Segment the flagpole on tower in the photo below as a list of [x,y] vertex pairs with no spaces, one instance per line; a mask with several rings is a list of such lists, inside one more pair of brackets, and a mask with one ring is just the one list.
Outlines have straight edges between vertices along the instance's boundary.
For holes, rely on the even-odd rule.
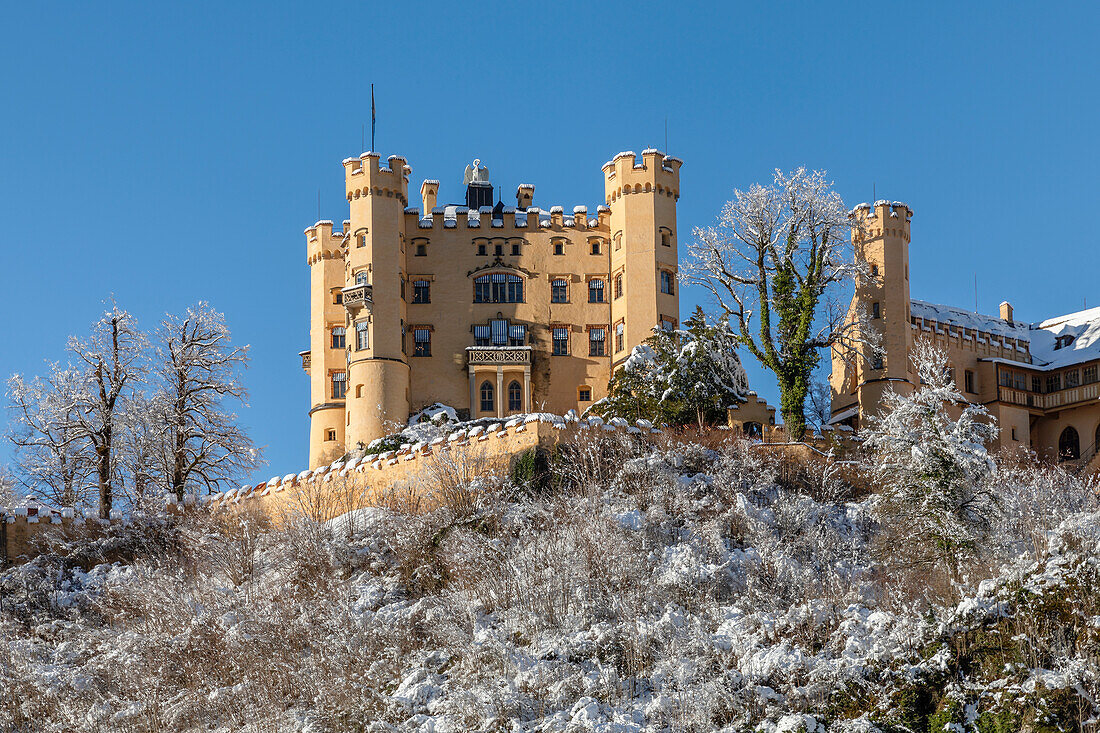
[[376,112],[374,94],[374,86],[372,82],[371,87],[371,108],[372,130],[372,139],[371,150],[375,151],[375,141],[376,119]]

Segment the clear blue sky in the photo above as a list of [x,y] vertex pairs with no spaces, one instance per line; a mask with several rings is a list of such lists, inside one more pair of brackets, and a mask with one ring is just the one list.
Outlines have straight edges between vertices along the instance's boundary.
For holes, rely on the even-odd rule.
[[[361,126],[369,123],[369,83],[376,83],[379,152],[408,156],[414,189],[424,177],[442,179],[441,199],[459,200],[463,167],[476,155],[508,193],[521,181],[536,183],[535,205],[601,204],[601,164],[620,150],[663,146],[666,116],[669,152],[683,159],[679,230],[710,223],[732,190],[798,165],[827,169],[849,205],[878,196],[914,206],[911,274],[914,297],[972,307],[977,271],[980,311],[992,314],[1005,297],[1015,302],[1017,318],[1032,320],[1099,304],[1096,212],[1098,91],[1097,4],[708,3],[282,3],[232,3],[7,3],[0,13],[0,220],[4,224],[0,260],[0,372],[42,372],[44,361],[62,358],[66,336],[86,330],[111,292],[147,326],[201,298],[225,312],[237,340],[251,345],[250,407],[241,414],[277,474],[303,467],[307,451],[307,384],[297,353],[309,345],[304,229],[316,220],[319,188],[322,219],[344,220],[342,159],[361,152]],[[774,402],[775,382],[750,363],[751,384]],[[685,291],[681,311],[688,312],[699,295]]]

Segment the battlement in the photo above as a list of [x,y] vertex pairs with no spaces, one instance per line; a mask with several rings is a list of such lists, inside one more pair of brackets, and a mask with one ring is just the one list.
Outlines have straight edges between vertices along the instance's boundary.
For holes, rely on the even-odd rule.
[[913,211],[906,203],[898,201],[877,200],[873,206],[867,203],[860,203],[849,212],[849,218],[853,223],[852,238],[863,236],[867,239],[873,239],[884,236],[902,237],[906,242],[910,241],[910,230]]
[[0,567],[30,559],[37,555],[42,542],[48,533],[62,533],[76,529],[84,528],[86,524],[98,527],[107,525],[121,520],[121,513],[116,510],[112,511],[111,522],[94,518],[86,518],[71,508],[55,509],[42,505],[31,505],[11,508],[0,507]]
[[598,208],[596,217],[588,217],[588,207],[583,205],[573,206],[573,213],[570,217],[564,214],[564,206],[555,206],[548,210],[533,207],[529,208],[503,207],[500,219],[493,219],[493,208],[488,206],[474,209],[463,206],[433,207],[430,212],[421,213],[420,209],[408,208],[404,212],[408,218],[407,226],[423,230],[438,228],[451,229],[462,227],[473,229],[535,230],[540,229],[588,229],[608,232],[610,228],[610,210],[602,206]]
[[335,461],[329,465],[270,479],[211,496],[208,503],[211,508],[232,511],[260,511],[278,518],[287,513],[306,511],[322,507],[333,513],[327,518],[370,505],[405,484],[417,492],[418,505],[425,509],[434,508],[430,488],[425,489],[424,476],[431,476],[439,461],[460,462],[475,474],[508,471],[511,459],[532,448],[551,448],[572,431],[598,430],[644,436],[661,432],[645,420],[633,425],[618,417],[606,423],[600,418],[561,417],[544,412],[514,416],[506,421],[475,425],[425,443],[404,446],[399,450]]
[[679,172],[682,162],[679,158],[667,156],[662,152],[653,148],[642,151],[642,163],[637,163],[637,155],[632,151],[621,152],[603,166],[605,181],[605,198],[608,205],[625,195],[640,193],[654,193],[679,198]]
[[364,152],[359,158],[349,158],[344,160],[346,189],[346,196],[348,201],[371,195],[383,196],[400,200],[403,208],[408,206],[408,179],[411,169],[403,156],[393,155],[388,158],[388,167],[380,166],[378,154],[372,151]]
[[[335,259],[343,257],[341,249],[345,243],[347,235],[346,231],[334,230],[334,222],[327,220],[321,220],[304,230],[307,243],[307,262],[310,266],[324,259]],[[345,230],[350,226],[350,222],[344,222]]]

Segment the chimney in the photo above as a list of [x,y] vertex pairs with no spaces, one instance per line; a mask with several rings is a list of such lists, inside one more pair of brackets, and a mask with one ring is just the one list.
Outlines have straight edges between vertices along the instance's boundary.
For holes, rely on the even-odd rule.
[[433,210],[436,206],[439,183],[437,180],[426,180],[422,183],[421,192],[423,207],[421,214],[422,218],[430,218]]
[[517,190],[517,208],[522,209],[530,208],[532,204],[534,191],[534,186],[529,184],[520,184]]
[[1000,311],[1000,318],[1009,323],[1013,323],[1013,306],[1007,301],[1001,302],[999,307]]

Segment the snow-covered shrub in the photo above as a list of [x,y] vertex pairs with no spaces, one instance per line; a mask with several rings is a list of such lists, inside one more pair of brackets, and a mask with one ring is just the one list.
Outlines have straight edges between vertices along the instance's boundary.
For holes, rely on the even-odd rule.
[[921,385],[909,394],[889,390],[884,397],[884,413],[863,432],[866,444],[874,454],[876,475],[881,490],[876,503],[876,516],[890,529],[894,552],[908,554],[907,561],[919,566],[939,565],[954,579],[959,575],[960,560],[980,553],[998,511],[991,481],[996,467],[985,446],[998,435],[994,419],[982,405],[968,402],[951,379],[945,352],[925,341],[918,341],[912,358]]
[[[968,565],[957,604],[899,602],[880,525],[870,518],[874,502],[848,490],[821,493],[790,461],[731,436],[727,442],[697,446],[681,439],[647,443],[590,427],[565,431],[572,444],[553,458],[544,490],[529,492],[501,477],[478,492],[458,466],[446,466],[439,480],[452,483],[437,510],[395,501],[325,521],[300,515],[275,528],[252,517],[188,512],[148,531],[173,540],[137,543],[122,563],[105,562],[81,569],[57,553],[0,573],[0,729],[59,731],[146,730],[594,731],[841,731],[1081,729],[1095,733],[1100,627],[1100,521],[1083,482],[1052,470],[1029,480],[1025,467],[999,473],[1006,518],[996,520],[986,566]],[[88,537],[69,542],[73,551],[100,541]]]

